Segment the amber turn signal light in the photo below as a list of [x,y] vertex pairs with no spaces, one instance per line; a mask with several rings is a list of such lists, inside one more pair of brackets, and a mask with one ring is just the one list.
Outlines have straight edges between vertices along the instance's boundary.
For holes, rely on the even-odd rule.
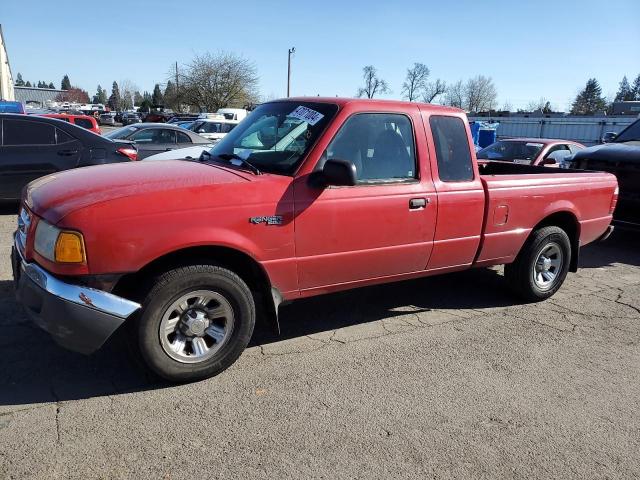
[[77,232],[63,231],[59,234],[55,247],[55,261],[62,263],[86,263],[86,258],[83,238],[81,234]]

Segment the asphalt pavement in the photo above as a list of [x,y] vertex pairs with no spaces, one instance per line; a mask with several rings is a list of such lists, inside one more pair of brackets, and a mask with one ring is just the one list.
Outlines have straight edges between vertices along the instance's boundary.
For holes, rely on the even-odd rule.
[[236,478],[385,478],[639,478],[640,472],[640,235],[617,232],[607,242],[583,248],[580,273],[571,275],[559,293],[545,303],[521,304],[506,292],[501,269],[484,269],[357,290],[300,301],[282,308],[282,336],[260,326],[250,347],[233,367],[216,378],[179,387],[156,380],[133,362],[119,342],[113,342],[88,358],[61,349],[27,319],[13,298],[9,254],[15,218],[8,209],[0,221],[0,479],[47,478],[160,478],[165,479]]

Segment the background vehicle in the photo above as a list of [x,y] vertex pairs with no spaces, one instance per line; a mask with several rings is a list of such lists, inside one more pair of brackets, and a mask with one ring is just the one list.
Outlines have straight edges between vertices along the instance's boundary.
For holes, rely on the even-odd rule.
[[137,147],[139,159],[143,159],[151,155],[176,149],[200,144],[205,145],[212,143],[209,140],[194,133],[174,125],[166,124],[138,123],[109,132],[105,136],[113,140],[127,140],[135,143]]
[[19,199],[22,188],[32,180],[48,174],[83,166],[130,161],[137,159],[135,146],[128,142],[112,141],[75,125],[57,119],[37,116],[25,116],[18,114],[0,114],[1,139],[0,148],[0,199],[7,200]]
[[218,141],[221,139],[235,127],[240,122],[225,120],[214,120],[207,119],[203,120],[198,120],[192,124],[188,129],[203,137],[213,141]]
[[175,115],[170,118],[167,122],[168,123],[177,123],[190,121],[191,122],[195,121],[198,117],[197,115],[193,114],[194,115],[190,114],[186,115]]
[[640,120],[637,120],[617,135],[609,136],[610,143],[586,148],[569,157],[568,160],[572,168],[610,172],[618,178],[620,191],[618,204],[614,215],[614,219],[617,225],[640,230]]
[[145,122],[156,123],[165,123],[171,118],[172,114],[170,113],[158,111],[150,111],[145,117]]
[[245,109],[237,108],[220,108],[216,113],[223,115],[227,120],[233,120],[238,122],[246,118],[249,112]]
[[114,126],[116,125],[115,117],[116,116],[108,113],[104,114],[99,115],[99,122],[101,125],[105,125]]
[[65,114],[55,113],[41,114],[40,116],[51,118],[55,118],[78,126],[86,129],[100,135],[101,133],[97,120],[93,116],[83,115]]
[[[617,183],[614,175],[489,161],[478,166],[465,113],[457,109],[417,103],[312,97],[264,103],[212,148],[205,162],[140,162],[134,165],[114,165],[67,173],[27,189],[21,223],[30,226],[17,234],[13,258],[17,290],[28,312],[63,346],[85,353],[95,351],[124,321],[130,321],[129,337],[149,367],[164,377],[178,382],[216,375],[234,362],[250,341],[258,310],[276,319],[280,302],[356,287],[505,263],[506,284],[521,298],[533,302],[551,297],[560,287],[569,271],[576,271],[579,248],[608,234],[617,195]],[[47,292],[35,282],[52,278],[65,288]],[[36,247],[32,238],[47,238]]]
[[537,138],[512,138],[498,141],[478,151],[477,156],[478,160],[490,160],[510,162],[519,164],[530,165],[540,165],[560,167],[566,167],[565,158],[586,147],[576,142],[564,140]]
[[0,113],[8,113],[25,114],[25,110],[24,106],[21,102],[0,100]]
[[214,145],[212,142],[208,144],[199,144],[195,146],[177,149],[156,154],[147,157],[144,159],[148,161],[163,160],[199,160],[204,152],[209,152]]
[[142,121],[140,115],[136,113],[132,112],[127,112],[123,113],[121,118],[121,122],[123,126],[139,123]]

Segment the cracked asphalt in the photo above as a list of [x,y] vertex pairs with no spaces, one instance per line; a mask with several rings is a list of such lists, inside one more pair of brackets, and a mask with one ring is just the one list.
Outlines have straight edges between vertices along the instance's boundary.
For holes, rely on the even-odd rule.
[[14,215],[0,216],[0,478],[164,478],[626,478],[640,478],[640,235],[617,231],[609,241],[582,249],[580,273],[570,274],[563,288],[550,301],[521,305],[506,292],[501,269],[484,269],[352,291],[297,302],[282,308],[280,337],[265,325],[257,330],[251,346],[231,369],[214,379],[178,387],[155,380],[133,362],[117,340],[94,355],[86,357],[62,350],[27,320],[13,297],[9,257]]

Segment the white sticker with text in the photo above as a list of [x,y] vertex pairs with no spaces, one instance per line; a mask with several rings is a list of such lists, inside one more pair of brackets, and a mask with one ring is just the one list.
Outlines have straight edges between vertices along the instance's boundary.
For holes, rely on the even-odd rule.
[[291,117],[296,118],[306,122],[310,125],[314,125],[320,121],[324,116],[324,115],[316,111],[304,106],[299,106],[287,116]]

